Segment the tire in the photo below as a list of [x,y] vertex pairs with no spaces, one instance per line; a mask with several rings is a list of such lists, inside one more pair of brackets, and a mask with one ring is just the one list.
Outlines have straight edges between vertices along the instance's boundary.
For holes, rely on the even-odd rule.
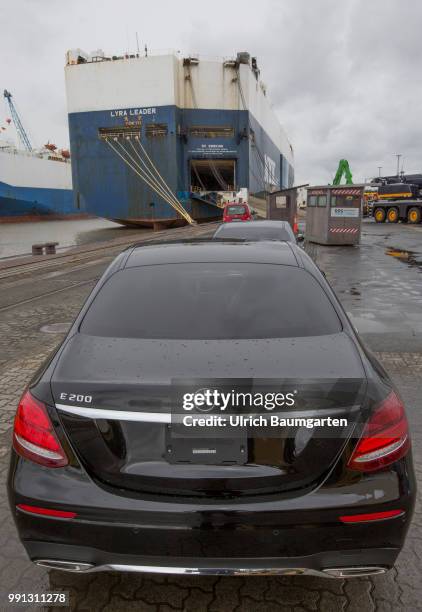
[[391,208],[389,208],[387,212],[387,219],[389,223],[397,223],[399,220],[399,212],[397,208],[393,207]]
[[407,215],[407,219],[409,224],[417,224],[421,222],[421,212],[420,208],[416,207],[413,207],[408,210]]
[[373,215],[374,218],[376,223],[384,223],[386,219],[386,214],[385,209],[381,208],[375,208]]

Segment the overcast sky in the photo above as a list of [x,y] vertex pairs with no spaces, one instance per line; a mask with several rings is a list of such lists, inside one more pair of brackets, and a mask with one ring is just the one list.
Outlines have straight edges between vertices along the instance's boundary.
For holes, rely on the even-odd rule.
[[[35,143],[40,146],[49,140],[62,147],[68,143],[63,67],[66,49],[80,47],[88,52],[101,47],[107,54],[136,49],[136,32],[142,47],[146,42],[150,49],[179,49],[187,52],[228,56],[245,49],[258,57],[262,78],[267,84],[269,96],[295,150],[296,182],[322,183],[331,181],[340,158],[348,158],[356,182],[378,174],[378,166],[382,166],[385,173],[395,173],[397,153],[401,152],[405,171],[422,171],[421,147],[422,139],[421,103],[422,85],[420,74],[422,52],[422,4],[412,0],[251,0],[112,0],[14,0],[0,4],[0,89],[7,88],[13,93],[23,120]],[[0,105],[0,126],[9,115],[2,101]]]

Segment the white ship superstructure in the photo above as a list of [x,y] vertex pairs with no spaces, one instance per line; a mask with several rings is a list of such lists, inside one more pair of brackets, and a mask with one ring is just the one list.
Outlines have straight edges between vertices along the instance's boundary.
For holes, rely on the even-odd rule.
[[122,221],[145,223],[176,220],[180,217],[175,207],[143,176],[136,155],[150,160],[175,198],[194,219],[207,219],[221,214],[216,205],[219,194],[247,189],[251,197],[258,198],[271,191],[292,185],[294,176],[292,147],[272,108],[255,59],[247,53],[239,53],[236,58],[214,59],[171,54],[163,55],[106,57],[100,50],[89,56],[78,50],[67,53],[66,80],[75,203],[82,211]]

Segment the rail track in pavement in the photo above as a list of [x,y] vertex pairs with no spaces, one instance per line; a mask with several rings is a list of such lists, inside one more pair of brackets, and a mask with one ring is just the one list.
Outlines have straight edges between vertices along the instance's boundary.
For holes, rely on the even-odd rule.
[[[134,244],[150,243],[159,240],[191,238],[201,237],[211,234],[216,227],[218,223],[209,223],[201,225],[189,226],[159,231],[147,234],[142,233],[138,240],[132,233],[130,238],[113,240],[69,249],[64,252],[53,255],[48,255],[29,257],[19,257],[5,261],[0,261],[0,293],[5,297],[8,289],[28,282],[28,277],[34,276],[38,282],[50,280],[68,276],[74,272],[104,264],[113,259],[118,253]],[[81,286],[96,282],[101,275],[97,275],[91,278],[76,282],[69,281],[66,285],[46,291],[37,291],[35,286],[35,294],[0,306],[0,312],[12,309],[15,307]]]

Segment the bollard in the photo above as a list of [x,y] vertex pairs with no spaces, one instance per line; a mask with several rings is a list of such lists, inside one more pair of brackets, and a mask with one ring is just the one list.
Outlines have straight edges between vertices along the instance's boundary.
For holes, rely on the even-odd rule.
[[46,253],[47,254],[56,254],[56,246],[60,243],[56,242],[48,242],[50,243],[45,243]]
[[42,244],[35,244],[33,245],[32,246],[32,255],[34,256],[39,255],[43,255],[43,251],[44,245]]

